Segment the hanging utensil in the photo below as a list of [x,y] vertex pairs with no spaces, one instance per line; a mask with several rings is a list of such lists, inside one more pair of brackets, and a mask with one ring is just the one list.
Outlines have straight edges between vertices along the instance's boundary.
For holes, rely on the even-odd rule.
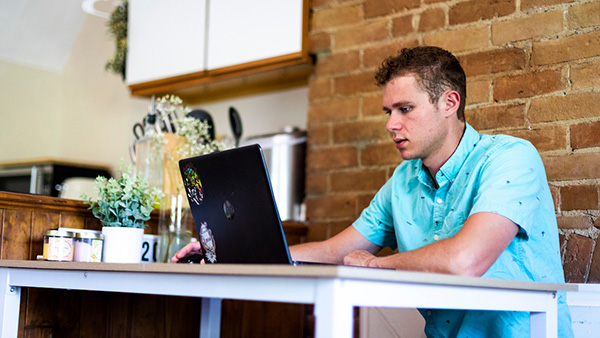
[[241,119],[238,112],[237,111],[234,107],[229,107],[229,117],[231,126],[235,141],[235,146],[237,147],[239,146],[239,142],[241,138],[242,132],[243,132]]

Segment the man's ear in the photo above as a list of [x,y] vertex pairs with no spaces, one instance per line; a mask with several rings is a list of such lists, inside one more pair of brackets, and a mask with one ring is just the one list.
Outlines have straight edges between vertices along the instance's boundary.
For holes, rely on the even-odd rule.
[[445,93],[443,97],[443,107],[445,114],[447,117],[453,114],[456,114],[460,105],[460,100],[461,100],[460,96],[458,92],[453,90],[450,90]]

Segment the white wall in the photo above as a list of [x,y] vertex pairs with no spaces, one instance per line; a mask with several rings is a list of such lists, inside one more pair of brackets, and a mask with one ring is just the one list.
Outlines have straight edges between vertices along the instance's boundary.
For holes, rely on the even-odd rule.
[[[134,140],[131,128],[135,122],[140,121],[147,112],[149,99],[131,97],[120,76],[104,71],[104,64],[114,53],[114,43],[108,34],[105,19],[87,15],[81,31],[74,45],[69,62],[62,73],[47,71],[0,60],[0,163],[52,158],[57,160],[72,161],[105,165],[117,170],[121,159],[130,164],[128,147]],[[213,114],[217,133],[231,135],[228,117],[228,106],[234,106],[239,111],[244,125],[244,136],[277,131],[286,125],[306,126],[307,87],[278,92],[211,103],[201,107]]]

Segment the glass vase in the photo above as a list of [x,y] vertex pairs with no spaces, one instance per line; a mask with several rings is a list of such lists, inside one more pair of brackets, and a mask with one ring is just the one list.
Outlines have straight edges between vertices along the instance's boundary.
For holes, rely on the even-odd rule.
[[192,241],[194,223],[186,196],[182,194],[166,194],[162,201],[159,216],[159,239],[158,262],[170,262],[174,254],[186,245]]
[[170,134],[165,134],[165,137],[168,141],[165,146],[163,191],[165,195],[161,201],[158,229],[159,239],[158,262],[170,262],[173,255],[191,241],[194,231],[194,224],[185,190],[179,169],[178,162],[181,157],[176,151],[182,147],[184,139],[176,135]]

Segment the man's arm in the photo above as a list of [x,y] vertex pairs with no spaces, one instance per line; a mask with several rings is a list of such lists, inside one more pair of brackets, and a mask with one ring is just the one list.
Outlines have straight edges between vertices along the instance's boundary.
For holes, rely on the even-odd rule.
[[384,257],[374,257],[371,251],[357,250],[351,252],[343,258],[343,264],[389,268],[404,270],[442,273],[458,275],[481,276],[488,270],[517,234],[519,227],[506,217],[494,213],[482,212],[471,215],[460,230],[453,236],[411,251],[403,252]]
[[349,253],[354,250],[363,250],[371,255],[382,249],[368,240],[357,231],[352,225],[347,228],[331,238],[321,242],[313,242],[292,246],[290,248],[290,253],[293,260],[298,261],[318,262],[342,264],[342,259]]

